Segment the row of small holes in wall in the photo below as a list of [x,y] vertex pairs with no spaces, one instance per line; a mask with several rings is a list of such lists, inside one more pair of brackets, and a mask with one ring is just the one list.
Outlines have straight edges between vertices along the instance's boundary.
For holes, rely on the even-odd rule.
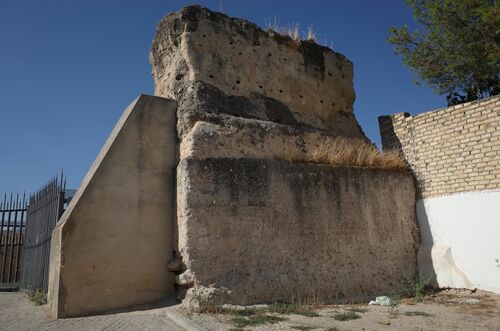
[[[263,89],[264,87],[262,85],[258,85],[259,89]],[[336,105],[333,101],[331,104],[332,107],[335,107]],[[240,80],[236,80],[236,84],[240,84],[241,83]],[[299,95],[299,98],[302,99],[304,98],[303,95]],[[322,104],[324,103],[324,100],[320,100],[319,103]],[[284,92],[281,88],[279,91],[279,93],[283,93]],[[213,75],[209,75],[209,78],[214,78],[214,76]],[[236,89],[234,85],[232,88],[234,90]],[[271,87],[270,92],[273,92],[273,90]],[[292,98],[293,100],[293,97]]]
[[[240,85],[239,84],[241,83],[240,80],[236,80],[236,84]],[[335,107],[336,105],[333,101],[330,106]],[[209,78],[213,79],[215,77],[214,76],[210,74],[209,77]],[[263,89],[263,87],[262,85],[258,85],[259,89]],[[328,72],[328,76],[332,76],[332,72]],[[299,95],[299,99],[303,99],[303,95]],[[324,103],[324,100],[320,100],[319,103],[322,104]],[[241,56],[244,53],[240,52],[237,54]],[[281,88],[278,92],[283,93],[283,91]],[[267,54],[269,57],[273,55],[270,53]],[[282,59],[286,62],[287,62],[287,58]],[[346,75],[342,74],[342,78],[345,78],[345,76]],[[230,45],[233,45],[233,42],[229,42]],[[201,35],[205,38],[206,36],[205,34]],[[233,85],[232,89],[234,90],[236,89]],[[253,52],[256,52],[255,48],[254,50],[253,48]],[[270,92],[274,91],[272,90],[274,89],[270,89]],[[222,63],[219,63],[220,66],[222,66]],[[203,47],[201,46],[203,45],[199,44],[200,47]],[[305,64],[301,63],[299,64],[303,65]],[[319,71],[319,69],[316,70]],[[257,65],[259,64],[254,64]]]
[[[289,60],[287,58],[283,58],[283,61],[286,62]],[[328,76],[332,77],[332,73],[330,72],[328,72]],[[241,52],[238,53],[239,57],[240,56],[244,54]],[[270,57],[272,56],[272,53],[270,53],[266,54]],[[344,79],[345,79],[345,75],[343,74],[340,76]],[[233,45],[233,41],[232,43],[230,40],[229,45]],[[205,38],[206,36],[205,34],[201,35]],[[304,66],[304,63],[300,63],[300,65]],[[200,47],[202,47],[202,45],[200,44],[197,45]],[[256,51],[254,48],[253,50],[254,54]],[[319,72],[319,69],[316,69],[317,72]],[[222,64],[220,63],[218,64],[222,66]],[[259,64],[255,63],[256,66]]]

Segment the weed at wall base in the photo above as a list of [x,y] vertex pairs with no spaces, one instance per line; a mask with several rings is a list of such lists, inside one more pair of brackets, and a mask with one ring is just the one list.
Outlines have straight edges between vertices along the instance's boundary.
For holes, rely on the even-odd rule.
[[37,289],[29,292],[28,295],[29,299],[36,305],[42,305],[47,303],[47,298],[45,292],[41,289]]

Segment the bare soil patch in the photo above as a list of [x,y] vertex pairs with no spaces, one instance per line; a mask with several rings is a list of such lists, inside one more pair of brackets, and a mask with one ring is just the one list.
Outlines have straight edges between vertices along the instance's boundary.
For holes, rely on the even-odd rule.
[[385,306],[351,305],[325,305],[310,307],[282,307],[278,309],[271,306],[267,308],[257,307],[248,307],[237,310],[228,309],[211,311],[206,313],[186,313],[194,321],[206,330],[326,330],[330,331],[339,330],[500,330],[500,294],[496,294],[482,291],[456,290],[445,290],[425,296],[421,302],[417,303],[412,299],[402,299],[398,307],[392,310]]

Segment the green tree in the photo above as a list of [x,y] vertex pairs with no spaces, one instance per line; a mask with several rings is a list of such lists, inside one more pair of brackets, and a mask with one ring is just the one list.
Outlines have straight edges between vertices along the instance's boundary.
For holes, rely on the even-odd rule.
[[414,70],[417,75],[417,84],[424,82],[433,88],[435,92],[442,95],[446,94],[449,105],[480,99],[500,93],[500,1],[494,0],[407,0],[407,5],[412,9],[414,18],[422,29],[410,32],[407,26],[390,28],[387,41],[393,45],[396,54],[400,55],[404,64]]

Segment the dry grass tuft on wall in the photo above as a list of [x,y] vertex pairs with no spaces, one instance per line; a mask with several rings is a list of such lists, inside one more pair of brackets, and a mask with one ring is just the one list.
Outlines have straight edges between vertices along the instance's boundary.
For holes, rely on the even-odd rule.
[[381,152],[372,145],[357,139],[335,138],[321,145],[312,155],[312,162],[322,163],[336,165],[346,165],[363,167],[378,168],[394,170],[406,170],[409,168],[398,150]]
[[348,166],[372,168],[401,171],[408,171],[408,166],[400,152],[396,150],[381,152],[374,146],[361,139],[352,139],[340,137],[333,138],[325,138],[313,151],[302,153],[295,151],[291,153],[289,151],[282,153],[287,155],[277,155],[277,159],[290,160],[288,161],[325,164],[341,166]]
[[289,36],[294,42],[298,43],[302,40],[306,40],[312,42],[316,42],[317,38],[316,39],[316,34],[314,30],[312,25],[308,26],[308,30],[302,35],[299,28],[299,24],[294,23],[287,25],[281,25],[278,18],[274,17],[273,19],[266,20],[265,26],[268,31],[271,30],[277,33],[285,36]]
[[311,42],[316,42],[317,38],[316,33],[314,30],[312,25],[311,24],[308,28],[307,34],[307,38],[306,39]]

